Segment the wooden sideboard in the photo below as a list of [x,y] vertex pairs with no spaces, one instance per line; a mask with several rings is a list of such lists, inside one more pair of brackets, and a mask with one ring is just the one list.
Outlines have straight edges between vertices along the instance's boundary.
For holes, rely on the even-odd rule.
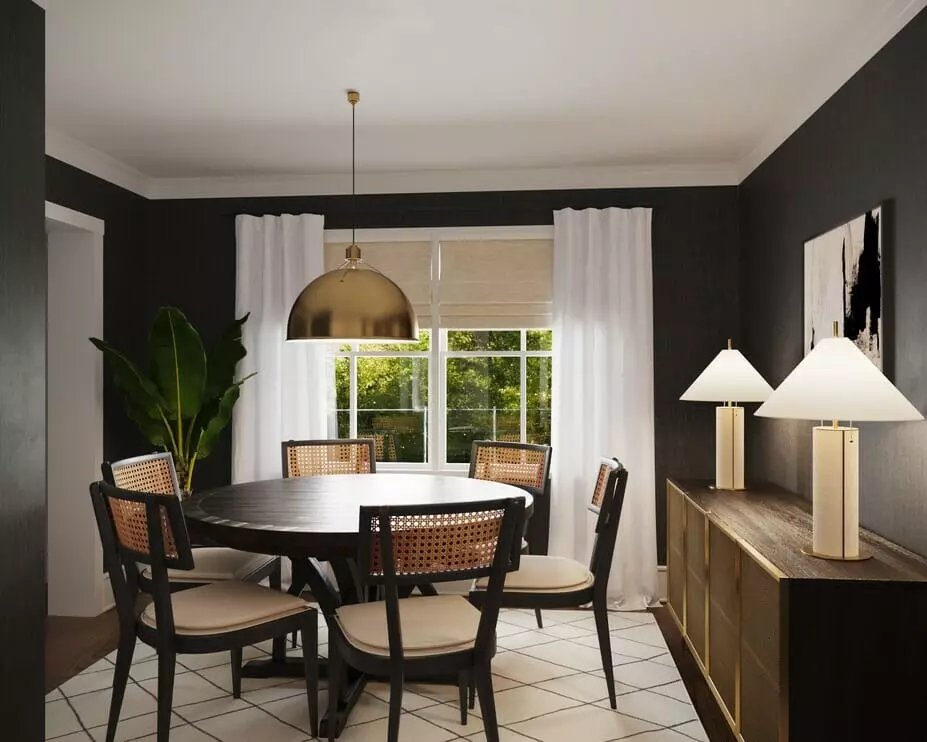
[[829,561],[803,555],[801,547],[811,542],[810,504],[795,494],[771,485],[753,485],[746,491],[718,491],[707,481],[667,480],[667,532],[668,606],[736,737],[745,742],[847,742],[851,740],[927,740],[927,560],[862,529],[861,545],[873,552],[873,559],[855,562]]

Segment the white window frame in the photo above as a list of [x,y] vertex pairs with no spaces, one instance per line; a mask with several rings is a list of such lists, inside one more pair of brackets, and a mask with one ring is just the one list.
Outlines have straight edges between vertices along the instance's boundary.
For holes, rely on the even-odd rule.
[[[350,359],[350,436],[357,437],[357,359],[363,357],[427,357],[429,380],[426,437],[427,462],[377,462],[378,471],[442,472],[465,474],[469,467],[465,464],[446,462],[446,377],[447,359],[455,357],[517,357],[521,358],[520,427],[522,441],[526,436],[527,409],[526,369],[528,357],[551,357],[551,351],[526,351],[527,331],[523,328],[492,328],[496,330],[521,330],[520,351],[447,351],[447,330],[439,327],[438,307],[432,302],[431,321],[430,329],[430,349],[426,351],[359,351],[359,343],[351,343],[351,350],[334,352],[334,358],[346,357]],[[354,241],[362,247],[364,243],[403,242],[430,242],[432,253],[432,299],[437,296],[439,277],[440,243],[444,241],[553,239],[553,225],[529,226],[359,229],[354,232]],[[325,230],[324,243],[347,243],[351,241],[351,230]],[[373,266],[381,269],[388,274],[388,266]]]

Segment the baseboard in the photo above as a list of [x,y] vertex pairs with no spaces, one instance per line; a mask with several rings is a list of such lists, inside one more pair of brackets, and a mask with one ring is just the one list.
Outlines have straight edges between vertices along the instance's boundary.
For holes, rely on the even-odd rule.
[[666,565],[658,565],[657,569],[658,585],[658,600],[662,603],[666,602],[667,598],[667,569]]

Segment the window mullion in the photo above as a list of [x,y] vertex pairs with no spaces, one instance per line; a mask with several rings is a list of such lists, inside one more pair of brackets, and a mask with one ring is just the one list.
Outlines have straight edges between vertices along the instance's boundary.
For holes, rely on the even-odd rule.
[[520,369],[520,439],[522,443],[527,442],[527,384],[526,373],[527,367],[526,344],[526,330],[522,329],[520,333],[521,338]]
[[357,438],[357,382],[358,378],[357,369],[357,354],[352,352],[350,359],[350,400],[349,405],[350,411],[349,436],[352,440]]

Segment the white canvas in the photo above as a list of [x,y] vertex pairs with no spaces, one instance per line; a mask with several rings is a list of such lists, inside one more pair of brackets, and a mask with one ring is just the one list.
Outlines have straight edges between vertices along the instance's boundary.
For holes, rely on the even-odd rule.
[[[838,335],[849,337],[881,371],[883,364],[883,331],[881,207],[877,207],[852,221],[806,242],[804,260],[804,355],[808,354],[821,339],[832,337],[834,320],[838,323]],[[870,228],[868,244],[866,240],[867,219]]]

